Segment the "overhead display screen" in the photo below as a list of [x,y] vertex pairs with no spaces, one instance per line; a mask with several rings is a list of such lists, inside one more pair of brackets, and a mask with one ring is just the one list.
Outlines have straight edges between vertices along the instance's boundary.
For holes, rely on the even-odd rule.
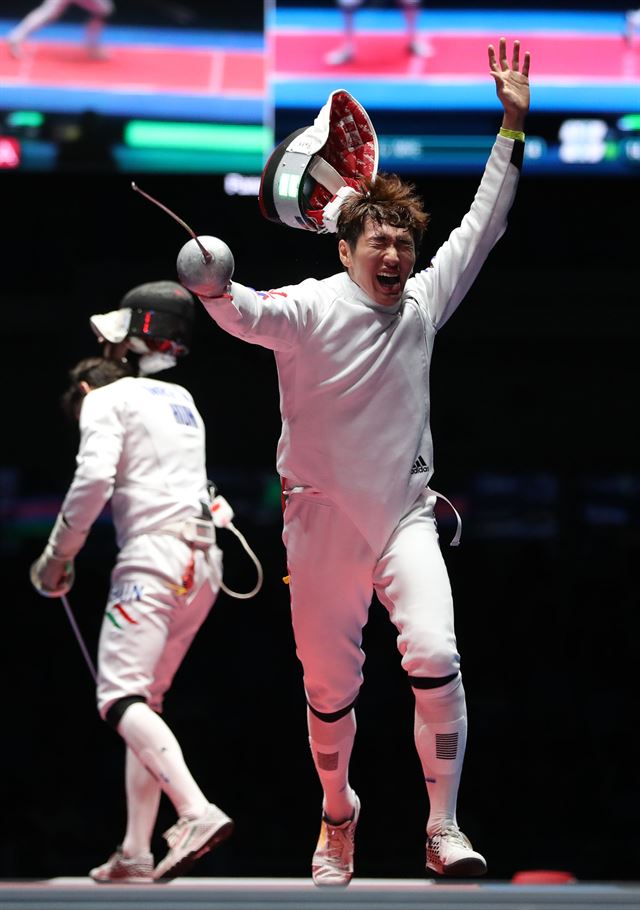
[[233,11],[219,11],[213,3],[128,2],[103,0],[106,16],[93,16],[76,3],[63,4],[58,18],[47,21],[33,2],[4,3],[0,21],[0,112],[5,168],[14,156],[16,165],[31,170],[48,170],[67,165],[97,169],[182,171],[199,170],[222,172],[235,168],[250,172],[259,171],[272,136],[265,125],[265,60],[262,4],[244,0],[233,4]]
[[245,0],[223,5],[203,0],[115,0],[101,25],[97,54],[92,43],[90,14],[70,0],[55,21],[33,22],[38,7],[29,0],[6,0],[0,15],[0,169],[236,173],[258,176],[272,147],[295,129],[310,124],[333,89],[346,88],[365,106],[376,126],[383,169],[415,174],[472,172],[482,165],[499,125],[500,109],[487,65],[486,47],[503,35],[532,52],[532,105],[527,124],[526,156],[529,174],[580,174],[634,176],[640,167],[640,12],[620,3],[554,8],[552,4],[437,4],[376,0]]
[[271,79],[277,137],[282,138],[309,119],[336,86],[350,91],[366,108],[377,128],[383,168],[417,173],[474,169],[484,160],[499,125],[499,108],[487,64],[487,45],[506,35],[509,46],[516,37],[531,54],[532,108],[527,124],[528,173],[585,172],[607,174],[636,174],[640,165],[640,11],[613,9],[611,4],[585,9],[458,7],[434,8],[429,4],[357,2],[290,2],[282,0],[272,7],[267,22],[272,62]]

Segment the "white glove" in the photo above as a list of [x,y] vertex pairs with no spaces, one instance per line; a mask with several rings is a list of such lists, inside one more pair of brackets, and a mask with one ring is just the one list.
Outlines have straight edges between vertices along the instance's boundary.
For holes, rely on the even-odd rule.
[[54,556],[59,559],[73,560],[84,544],[89,530],[79,531],[69,526],[66,521],[63,514],[59,513],[50,535],[44,552],[50,556]]
[[69,591],[74,583],[75,577],[73,562],[75,556],[82,546],[88,533],[74,530],[66,522],[63,515],[59,513],[44,550],[42,554],[30,568],[30,580],[40,595],[51,597],[59,597]]
[[223,496],[217,495],[212,501],[211,506],[211,510],[214,526],[218,528],[226,528],[232,521],[234,517],[233,509]]
[[67,593],[73,585],[75,578],[73,559],[56,557],[52,554],[49,544],[40,556],[32,565],[30,571],[30,580],[39,594],[48,597],[59,597]]

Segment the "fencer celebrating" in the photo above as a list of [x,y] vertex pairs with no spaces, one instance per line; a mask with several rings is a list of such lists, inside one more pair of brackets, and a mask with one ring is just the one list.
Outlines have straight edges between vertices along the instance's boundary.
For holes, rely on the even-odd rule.
[[395,176],[377,175],[377,141],[365,111],[345,91],[334,92],[311,128],[292,134],[275,150],[263,173],[261,204],[265,216],[297,228],[337,232],[342,274],[258,293],[235,281],[199,297],[216,323],[232,335],[274,350],[278,370],[282,424],[277,460],[285,497],[283,537],[287,551],[293,628],[298,655],[303,667],[311,750],[324,795],[320,837],[311,864],[316,885],[347,885],[353,874],[354,836],[361,806],[347,774],[356,728],[354,707],[363,676],[362,632],[374,590],[398,631],[397,646],[415,698],[415,742],[424,773],[430,808],[426,831],[426,869],[443,875],[473,876],[485,873],[486,863],[457,825],[457,798],[467,734],[467,712],[454,627],[452,594],[434,520],[435,494],[427,484],[433,473],[433,451],[429,420],[429,368],[435,336],[465,296],[491,249],[504,232],[518,183],[524,148],[524,124],[529,105],[529,53],[521,61],[518,41],[509,64],[505,39],[488,49],[489,65],[504,115],[471,209],[424,270],[412,275],[428,216],[412,187]]
[[[35,585],[42,593],[65,594],[73,579],[73,561],[106,502],[110,499],[119,552],[111,577],[111,584],[99,641],[97,695],[99,714],[126,742],[127,827],[122,843],[104,864],[91,870],[91,878],[102,883],[134,883],[173,879],[232,832],[233,821],[207,799],[189,771],[177,740],[160,715],[165,695],[194,638],[213,605],[221,584],[222,556],[215,539],[205,462],[205,427],[190,393],[179,385],[150,378],[148,374],[169,367],[188,350],[194,307],[192,295],[176,282],[162,281],[139,285],[126,294],[118,310],[92,317],[92,325],[116,360],[96,357],[81,361],[70,373],[71,383],[65,397],[66,408],[79,418],[81,436],[76,471],[46,546],[31,572]],[[170,798],[179,819],[166,833],[168,852],[154,869],[151,842],[162,792]],[[133,347],[144,375],[137,376],[123,354]]]
[[46,0],[27,14],[8,34],[8,47],[11,55],[18,60],[22,55],[22,44],[27,38],[46,25],[60,18],[69,6],[77,5],[89,13],[85,31],[85,45],[88,56],[94,59],[103,59],[105,55],[101,42],[105,20],[113,14],[115,8],[112,0]]

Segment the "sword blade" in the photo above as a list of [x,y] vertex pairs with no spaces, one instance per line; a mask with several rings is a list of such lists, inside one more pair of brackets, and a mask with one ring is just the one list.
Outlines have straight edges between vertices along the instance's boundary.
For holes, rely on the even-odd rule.
[[61,593],[60,598],[82,653],[95,683],[97,683],[97,673],[79,628],[77,624],[72,610],[66,595]]

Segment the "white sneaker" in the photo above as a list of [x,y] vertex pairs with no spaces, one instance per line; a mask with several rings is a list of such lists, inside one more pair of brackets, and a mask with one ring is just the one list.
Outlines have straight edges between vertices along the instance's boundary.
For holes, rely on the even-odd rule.
[[106,863],[90,870],[89,875],[94,881],[101,883],[116,883],[120,884],[137,883],[153,883],[153,857],[151,853],[146,853],[130,858],[123,855],[119,846]]
[[323,814],[318,842],[312,860],[312,874],[313,882],[319,886],[345,886],[349,884],[353,874],[354,838],[360,811],[360,801],[355,795],[355,807],[353,817],[338,825],[331,824]]
[[163,835],[168,844],[168,852],[155,869],[153,875],[154,880],[169,880],[186,873],[193,863],[231,835],[234,827],[233,820],[211,803],[203,815],[195,819],[183,816]]
[[355,57],[353,46],[346,44],[326,54],[325,58],[325,62],[327,65],[334,66],[342,65],[352,61]]
[[410,54],[418,58],[427,59],[433,56],[435,52],[431,44],[427,41],[423,41],[418,39],[413,39],[408,46],[408,50]]
[[9,53],[13,59],[18,60],[22,59],[23,56],[21,42],[16,39],[8,38],[7,45]]
[[459,829],[456,825],[450,824],[442,829],[440,833],[427,838],[427,853],[426,868],[442,875],[465,877],[473,877],[485,874],[487,870],[486,862],[481,854],[473,850],[470,841]]
[[625,37],[629,45],[633,44],[636,31],[640,31],[640,9],[636,9],[634,10],[629,10],[625,16]]

